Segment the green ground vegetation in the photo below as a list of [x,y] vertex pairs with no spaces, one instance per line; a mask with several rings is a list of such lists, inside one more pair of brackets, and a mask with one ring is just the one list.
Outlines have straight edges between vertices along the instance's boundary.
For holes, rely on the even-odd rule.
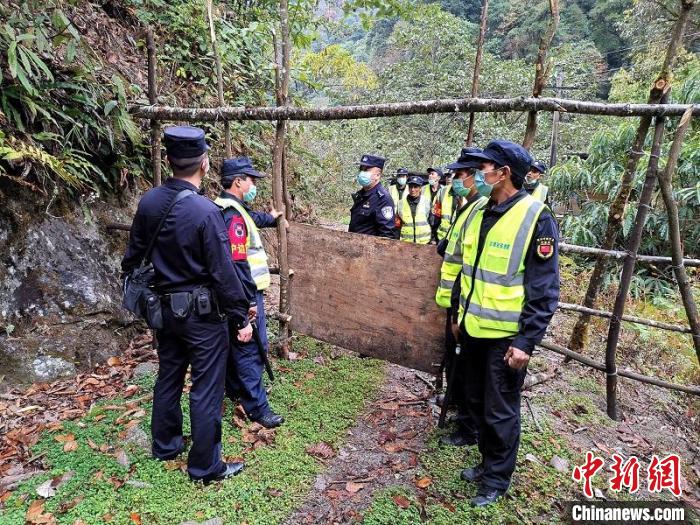
[[[272,405],[287,418],[287,423],[278,429],[271,443],[250,450],[251,445],[243,441],[250,425],[240,429],[232,424],[232,407],[227,400],[223,429],[223,454],[228,459],[243,457],[247,463],[247,469],[235,479],[206,486],[191,483],[180,467],[184,458],[164,463],[152,459],[143,450],[125,444],[119,434],[124,430],[125,418],[119,419],[123,411],[109,408],[129,401],[119,399],[97,406],[81,420],[64,423],[55,431],[47,431],[35,448],[35,454],[42,454],[51,470],[17,488],[0,517],[2,525],[24,524],[28,508],[36,498],[35,488],[48,479],[73,471],[73,477],[59,488],[56,495],[46,500],[44,511],[53,514],[59,524],[73,524],[78,519],[87,524],[108,523],[133,525],[137,519],[144,524],[175,524],[188,520],[200,521],[219,516],[227,523],[271,524],[281,521],[302,501],[314,478],[323,465],[304,451],[309,446],[323,441],[337,450],[348,428],[377,389],[384,366],[380,361],[347,357],[332,359],[327,346],[303,338],[298,344],[306,356],[278,367],[277,378],[270,395]],[[121,465],[113,453],[122,448],[129,459],[130,467]],[[77,446],[75,450],[66,452],[64,437],[72,434]],[[147,433],[151,406],[146,406],[141,425]],[[187,396],[182,396],[186,430],[189,423]],[[142,394],[149,391],[154,381],[150,376],[141,386]],[[109,446],[109,452],[100,452],[100,446]]]

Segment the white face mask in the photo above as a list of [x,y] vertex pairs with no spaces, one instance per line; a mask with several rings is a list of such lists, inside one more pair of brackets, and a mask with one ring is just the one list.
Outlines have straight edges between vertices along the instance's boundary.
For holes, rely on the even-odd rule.
[[403,176],[404,177],[398,177],[397,180],[397,184],[402,187],[406,185],[407,181],[407,177]]
[[438,185],[439,183],[439,179],[430,179],[430,185],[434,187]]

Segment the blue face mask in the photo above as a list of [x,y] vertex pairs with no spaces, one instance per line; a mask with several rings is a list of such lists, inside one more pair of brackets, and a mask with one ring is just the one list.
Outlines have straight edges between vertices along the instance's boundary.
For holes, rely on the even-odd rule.
[[356,181],[359,185],[364,187],[368,186],[371,182],[371,177],[369,173],[369,172],[364,171],[360,171],[356,176]]
[[455,194],[461,197],[466,197],[470,193],[470,189],[466,188],[462,180],[460,179],[454,179],[452,183],[452,189]]
[[257,194],[257,189],[255,185],[251,185],[250,189],[243,196],[243,200],[246,202],[252,202],[255,198]]
[[499,170],[492,170],[488,172],[484,172],[483,170],[477,170],[474,176],[474,180],[476,189],[479,194],[483,196],[488,198],[491,194],[495,184],[490,184],[485,181],[485,174],[497,171]]

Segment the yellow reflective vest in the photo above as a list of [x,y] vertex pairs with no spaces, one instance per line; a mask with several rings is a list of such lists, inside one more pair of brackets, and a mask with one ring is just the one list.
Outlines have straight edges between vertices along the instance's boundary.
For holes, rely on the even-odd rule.
[[490,339],[512,337],[518,333],[520,318],[525,300],[524,279],[524,260],[539,217],[546,205],[527,194],[508,210],[487,233],[478,263],[474,268],[479,240],[479,235],[484,213],[483,209],[479,210],[466,228],[463,237],[463,259],[458,320],[471,337]]
[[398,214],[400,204],[403,198],[407,193],[408,187],[407,183],[402,190],[399,190],[397,185],[393,183],[389,188],[390,195],[394,204],[394,213]]
[[234,199],[219,197],[214,202],[224,210],[229,208],[233,208],[240,213],[244,220],[248,234],[246,244],[247,261],[249,265],[252,277],[256,285],[258,291],[262,291],[266,289],[270,286],[271,281],[267,258],[259,231],[252,218],[241,203]]
[[445,238],[452,224],[453,216],[453,206],[455,197],[451,189],[451,184],[442,188],[440,193],[437,198],[440,203],[440,208],[441,218],[437,233],[438,240],[441,240]]
[[447,232],[448,242],[440,272],[440,281],[436,293],[435,300],[438,305],[444,308],[449,308],[451,304],[451,295],[455,280],[461,269],[463,261],[462,244],[462,239],[466,228],[474,217],[477,211],[481,209],[489,200],[484,197],[480,197],[459,212],[456,219]]
[[431,230],[428,220],[431,209],[430,198],[422,192],[418,202],[416,206],[415,217],[413,217],[408,200],[408,192],[402,199],[400,208],[398,213],[402,224],[400,234],[400,240],[420,244],[427,244],[430,242]]
[[532,193],[532,197],[544,203],[546,201],[548,193],[548,186],[541,183],[539,183],[535,188]]

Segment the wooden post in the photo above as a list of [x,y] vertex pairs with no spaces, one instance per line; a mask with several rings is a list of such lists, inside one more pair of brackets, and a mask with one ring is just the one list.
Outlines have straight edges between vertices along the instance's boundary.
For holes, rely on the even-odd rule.
[[639,201],[633,229],[627,242],[627,250],[628,254],[624,261],[622,272],[611,319],[606,346],[606,376],[607,410],[608,416],[614,420],[619,420],[617,404],[617,380],[616,353],[626,301],[634,272],[638,250],[641,243],[644,226],[648,215],[657,177],[656,176],[664,129],[665,117],[661,116],[655,118],[655,131],[645,180]]
[[[550,169],[556,165],[557,161],[557,149],[559,132],[560,112],[558,111],[553,111],[550,149],[550,161],[549,165]],[[557,98],[562,97],[563,71],[557,71],[556,76],[556,86]]]
[[674,199],[672,189],[672,178],[675,171],[683,142],[692,118],[692,112],[687,111],[681,119],[675,134],[664,171],[657,174],[668,217],[669,229],[669,238],[671,246],[674,272],[679,288],[691,330],[697,358],[700,364],[700,320],[692,291],[684,265],[683,256],[683,245],[680,232],[679,220],[677,203]]
[[[558,26],[560,17],[558,0],[549,0],[551,17],[547,31],[541,36],[536,63],[535,78],[532,97],[539,97],[544,89],[547,80],[549,76],[550,65],[546,64],[547,56],[548,51]],[[523,141],[523,147],[530,149],[534,143],[537,129],[537,111],[528,111],[527,125]]]
[[[289,353],[290,345],[289,309],[290,296],[289,292],[290,272],[288,257],[288,245],[286,224],[285,220],[279,220],[277,227],[279,243],[278,248],[278,255],[280,271],[280,286],[279,311],[282,316],[279,321],[280,357],[287,358]],[[285,106],[289,104],[288,97],[290,68],[290,41],[288,21],[288,0],[280,0],[279,5],[280,22],[279,27],[279,34],[274,38],[275,58],[275,66],[276,102],[278,106]],[[283,210],[286,218],[288,211],[285,206],[285,161],[287,119],[278,119],[276,125],[273,158],[273,198],[275,209]]]
[[[156,187],[161,184],[161,126],[158,119],[154,118],[150,120],[151,134],[151,153],[153,176],[153,186]],[[153,30],[148,27],[147,34],[148,72],[148,92],[149,104],[153,106],[157,104],[156,80],[157,74],[156,50],[154,40]]]
[[[218,49],[213,14],[213,9],[212,0],[206,0],[206,6],[213,52],[215,59],[217,78],[217,91],[218,103],[220,107],[225,106],[224,93],[223,75],[221,57]],[[225,150],[226,158],[232,158],[232,152],[230,123],[227,119],[224,123],[225,143]]]
[[[632,189],[632,185],[638,162],[643,153],[643,148],[651,121],[651,116],[644,116],[640,119],[635,138],[628,155],[621,181],[620,188],[609,210],[606,229],[600,248],[610,250],[613,246],[621,228],[624,212]],[[681,11],[672,31],[671,37],[660,73],[650,90],[648,104],[657,104],[670,88],[670,71],[688,19],[694,1],[681,0]],[[607,265],[605,259],[598,259],[591,274],[583,305],[588,308],[595,308],[599,290],[602,284]],[[569,344],[569,348],[574,351],[581,351],[587,342],[590,317],[586,314],[582,314],[577,321],[573,329]]]
[[[488,18],[488,0],[483,0],[481,15],[480,29],[477,46],[471,90],[471,98],[477,98],[479,82],[484,42]],[[473,142],[475,119],[475,112],[470,112],[469,117],[468,133],[464,143],[469,148]]]

